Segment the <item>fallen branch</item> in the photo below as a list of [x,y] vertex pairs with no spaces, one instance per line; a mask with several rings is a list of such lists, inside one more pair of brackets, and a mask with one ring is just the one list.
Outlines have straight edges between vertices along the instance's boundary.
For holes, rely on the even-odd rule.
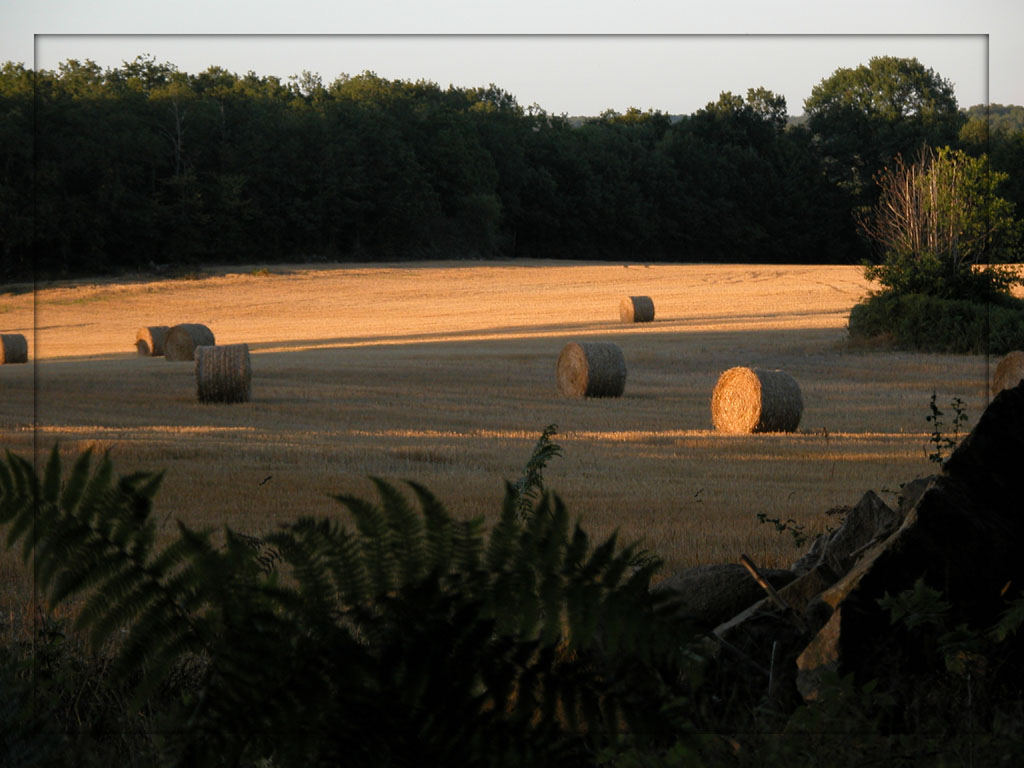
[[785,602],[774,588],[760,573],[749,557],[744,554],[740,556],[740,562],[748,571],[757,583],[761,586],[773,603],[782,610],[784,614],[788,615],[801,630],[805,632],[809,631],[809,628],[801,615]]

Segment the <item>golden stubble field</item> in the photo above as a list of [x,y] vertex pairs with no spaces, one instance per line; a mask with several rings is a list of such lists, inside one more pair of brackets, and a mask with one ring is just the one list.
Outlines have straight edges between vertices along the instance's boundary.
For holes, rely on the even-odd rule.
[[[29,337],[31,364],[0,366],[0,427],[5,447],[41,461],[57,441],[68,456],[88,446],[110,450],[118,471],[167,470],[155,513],[168,533],[175,517],[195,526],[227,525],[256,535],[298,515],[342,513],[331,493],[371,494],[370,476],[423,482],[458,516],[497,516],[506,480],[515,480],[544,426],[557,423],[564,456],[550,463],[544,479],[595,537],[620,529],[623,540],[639,540],[667,560],[666,572],[695,564],[734,561],[744,552],[764,566],[785,566],[797,556],[791,540],[757,521],[758,512],[823,530],[830,507],[853,504],[870,488],[894,504],[900,483],[930,473],[928,403],[934,390],[942,407],[954,396],[963,397],[972,426],[987,403],[988,362],[986,358],[852,350],[846,345],[848,310],[871,289],[856,266],[661,265],[523,261],[415,263],[380,265],[239,267],[208,270],[197,278],[75,282],[0,292],[0,331]],[[193,363],[138,357],[133,346],[138,327],[184,322],[206,323],[222,344],[246,342],[252,354],[253,400],[245,405],[202,405],[196,399]],[[799,382],[806,407],[796,434],[730,436],[711,431],[710,397],[720,372],[737,365],[784,369]],[[608,340],[621,346],[628,368],[625,396],[617,399],[562,399],[555,384],[555,362],[564,344],[576,340]],[[626,295],[651,295],[657,309],[654,323],[627,325],[618,322],[618,302]],[[9,581],[22,571],[7,553],[0,575]]]

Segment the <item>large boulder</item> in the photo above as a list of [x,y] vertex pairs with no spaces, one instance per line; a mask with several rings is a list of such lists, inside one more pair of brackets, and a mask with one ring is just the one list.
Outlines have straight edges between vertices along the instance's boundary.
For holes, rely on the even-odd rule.
[[797,658],[797,687],[805,699],[817,698],[825,673],[853,674],[858,681],[907,679],[923,662],[924,654],[904,642],[894,643],[890,617],[878,600],[913,588],[918,579],[939,592],[951,606],[950,623],[981,629],[993,625],[1006,605],[1006,585],[1014,585],[1014,595],[1024,583],[1024,510],[1019,499],[1024,469],[1024,384],[998,394],[973,429],[942,468],[941,474],[912,489],[917,499],[907,511],[901,526],[891,536],[868,547],[849,572],[812,602],[809,612],[826,620]]
[[899,527],[903,519],[903,514],[888,507],[882,499],[872,491],[868,491],[854,507],[845,512],[843,521],[835,530],[817,537],[807,553],[791,566],[791,570],[800,575],[821,566],[827,567],[837,578],[848,572],[856,560],[872,543],[886,539]]

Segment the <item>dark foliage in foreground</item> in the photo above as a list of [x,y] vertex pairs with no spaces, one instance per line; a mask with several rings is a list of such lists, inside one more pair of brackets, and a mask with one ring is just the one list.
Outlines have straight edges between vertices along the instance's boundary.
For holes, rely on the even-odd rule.
[[[509,484],[499,523],[486,535],[478,521],[455,521],[425,488],[410,482],[409,495],[377,479],[378,501],[338,495],[355,525],[354,531],[332,518],[303,518],[259,539],[224,528],[220,535],[179,525],[177,538],[159,549],[150,510],[161,476],[145,472],[116,478],[109,460],[83,453],[66,472],[55,447],[40,478],[30,463],[10,453],[0,467],[0,518],[8,546],[20,545],[52,607],[74,606],[74,628],[40,607],[31,646],[5,638],[0,677],[0,763],[13,766],[131,765],[356,766],[453,765],[669,767],[684,766],[813,766],[1011,764],[1024,758],[1024,711],[1021,707],[1023,600],[1006,598],[1006,612],[992,628],[957,625],[941,594],[923,585],[881,601],[891,616],[893,641],[924,649],[905,679],[855,681],[838,675],[822,687],[819,699],[782,712],[772,705],[758,672],[720,674],[731,657],[717,657],[683,625],[669,599],[647,589],[658,560],[633,546],[619,547],[614,536],[593,546],[556,497],[544,493],[523,517],[523,491],[536,490],[544,463],[557,454],[551,426],[540,438],[520,484]],[[897,690],[913,690],[910,706],[895,706]]]
[[411,498],[378,479],[379,502],[338,495],[356,523],[353,531],[331,518],[302,518],[259,540],[225,529],[218,545],[213,533],[180,526],[175,541],[158,549],[150,509],[161,476],[143,473],[116,478],[106,456],[95,466],[86,452],[65,475],[55,448],[40,480],[25,460],[10,455],[0,470],[0,520],[8,529],[7,542],[33,559],[39,588],[53,606],[80,598],[74,632],[87,638],[91,649],[111,654],[110,684],[119,694],[120,721],[85,718],[85,735],[57,713],[60,693],[31,700],[15,669],[3,675],[20,706],[3,710],[8,758],[31,754],[40,722],[58,730],[66,749],[92,736],[112,755],[120,748],[111,734],[127,727],[132,717],[151,734],[145,747],[165,765],[236,765],[270,757],[273,765],[590,765],[596,752],[622,743],[669,744],[681,725],[671,704],[690,687],[686,628],[673,619],[669,604],[647,591],[656,562],[612,537],[594,546],[555,496],[543,495],[524,522],[511,485],[497,526],[486,536],[477,521],[455,521],[426,489],[410,483]]

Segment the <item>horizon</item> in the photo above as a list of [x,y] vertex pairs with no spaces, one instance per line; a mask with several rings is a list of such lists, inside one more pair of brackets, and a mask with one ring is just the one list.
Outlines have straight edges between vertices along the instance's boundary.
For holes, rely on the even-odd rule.
[[[193,76],[215,66],[242,77],[249,71],[287,83],[310,71],[328,84],[340,77],[370,72],[391,81],[429,81],[441,87],[472,88],[493,84],[513,95],[521,107],[536,105],[550,114],[589,118],[610,109],[622,114],[631,108],[686,116],[715,102],[724,91],[745,97],[748,88],[763,87],[785,98],[789,117],[800,118],[813,88],[838,70],[867,65],[874,56],[913,58],[953,84],[958,105],[964,109],[984,103],[1016,103],[989,99],[987,35],[356,35],[36,35],[33,69],[54,71],[67,60],[92,61],[105,70],[116,69],[143,56]],[[710,77],[702,65],[714,60]]]

